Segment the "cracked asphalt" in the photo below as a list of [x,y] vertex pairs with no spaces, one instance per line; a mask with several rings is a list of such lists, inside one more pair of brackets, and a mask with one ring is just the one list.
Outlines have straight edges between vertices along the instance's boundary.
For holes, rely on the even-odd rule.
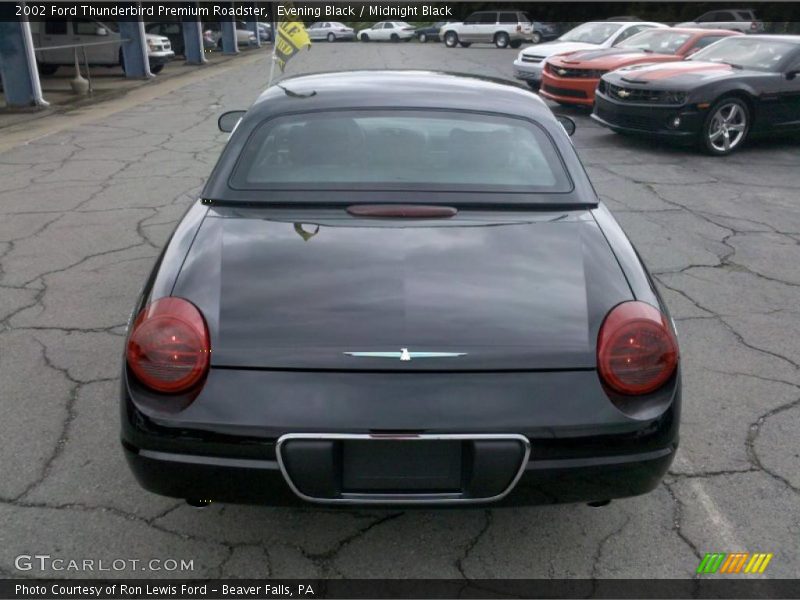
[[[599,510],[582,505],[474,510],[357,511],[218,505],[199,511],[141,490],[127,470],[118,441],[118,379],[126,320],[153,261],[185,208],[195,199],[226,138],[216,130],[216,117],[225,110],[248,107],[266,83],[267,57],[219,71],[116,113],[88,118],[0,153],[0,574],[26,577],[85,576],[92,573],[14,569],[16,555],[40,553],[64,558],[193,559],[192,572],[109,572],[101,576],[259,577],[614,578],[692,577],[703,552],[774,552],[766,577],[796,577],[800,570],[800,174],[800,142],[788,140],[753,143],[727,159],[613,134],[594,125],[583,112],[561,109],[579,122],[574,142],[598,190],[652,269],[676,320],[683,352],[684,408],[680,453],[664,483],[647,496],[617,501]],[[288,74],[358,67],[431,68],[510,78],[514,52],[485,47],[449,50],[440,45],[318,44],[289,63]]]

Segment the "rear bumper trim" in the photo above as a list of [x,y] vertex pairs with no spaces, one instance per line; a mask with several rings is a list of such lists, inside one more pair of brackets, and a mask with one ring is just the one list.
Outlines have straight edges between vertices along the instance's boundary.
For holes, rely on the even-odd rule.
[[[276,446],[277,463],[287,484],[294,494],[305,501],[318,504],[418,504],[460,504],[489,503],[499,501],[511,492],[522,476],[529,462],[531,449],[529,439],[519,434],[419,434],[399,435],[299,433],[281,435]],[[516,474],[506,488],[499,494],[488,497],[468,497],[458,493],[407,493],[397,494],[375,493],[343,493],[337,498],[323,498],[306,495],[296,486],[287,470],[285,458],[282,453],[285,444],[292,440],[325,440],[329,441],[360,440],[391,440],[412,443],[416,441],[479,441],[498,440],[519,442],[523,448],[523,456]]]
[[[207,498],[217,502],[225,502],[279,506],[298,506],[304,501],[290,488],[273,455],[268,458],[248,458],[144,449],[123,439],[122,444],[126,460],[140,485],[153,493],[176,498]],[[671,464],[677,448],[677,437],[664,446],[642,452],[618,453],[611,455],[593,455],[571,458],[536,458],[532,455],[509,494],[493,505],[518,506],[579,502],[635,496],[649,492],[658,485]],[[422,506],[435,505],[473,507],[487,503],[487,498],[473,503],[430,498]],[[343,508],[364,504],[377,505],[387,501],[374,495],[369,503],[355,498],[334,505]],[[531,442],[535,455],[536,439]]]
[[243,458],[235,458],[182,454],[166,452],[145,450],[143,449],[137,452],[138,455],[144,458],[161,461],[217,467],[276,470],[279,469],[278,462],[274,460],[267,460]]
[[527,471],[579,468],[586,468],[606,466],[613,466],[657,460],[667,457],[673,454],[675,450],[672,446],[649,452],[626,455],[614,455],[583,458],[567,459],[533,460],[529,462],[526,468]]

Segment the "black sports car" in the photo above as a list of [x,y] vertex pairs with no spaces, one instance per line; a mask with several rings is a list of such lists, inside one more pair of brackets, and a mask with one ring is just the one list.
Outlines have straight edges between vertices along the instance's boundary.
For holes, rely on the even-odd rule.
[[302,76],[269,88],[249,110],[222,115],[221,130],[234,131],[199,199],[187,212],[159,258],[132,316],[122,376],[122,440],[128,462],[140,483],[153,492],[201,503],[211,500],[273,504],[294,502],[399,504],[599,502],[652,491],[667,470],[677,447],[680,398],[678,349],[673,324],[644,266],[617,223],[596,196],[565,129],[538,97],[513,85],[442,73],[369,71]]
[[439,21],[430,25],[417,28],[414,33],[420,43],[425,43],[429,41],[436,42],[441,42],[440,29],[451,21]]
[[592,117],[601,124],[619,132],[656,134],[690,142],[699,142],[706,151],[715,155],[726,155],[741,146],[748,136],[778,134],[800,130],[800,36],[754,35],[725,38],[695,54],[685,61],[631,66],[604,75],[598,85]]

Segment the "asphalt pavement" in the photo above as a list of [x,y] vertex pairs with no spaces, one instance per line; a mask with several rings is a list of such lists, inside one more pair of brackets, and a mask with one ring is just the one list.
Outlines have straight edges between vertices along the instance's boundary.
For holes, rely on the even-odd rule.
[[[597,189],[653,271],[676,320],[683,354],[684,408],[680,452],[665,482],[649,495],[618,501],[598,510],[584,505],[468,510],[340,510],[219,505],[200,511],[141,490],[127,470],[119,444],[118,382],[126,320],[154,260],[183,211],[195,200],[227,137],[216,130],[216,118],[222,111],[249,106],[266,84],[267,55],[208,73],[204,78],[130,104],[118,112],[86,110],[73,126],[64,114],[53,132],[0,152],[0,576],[311,577],[623,578],[692,577],[704,552],[771,552],[775,555],[763,577],[795,577],[800,571],[800,198],[800,141],[784,140],[753,143],[728,158],[715,158],[648,140],[619,136],[592,124],[585,111],[558,109],[578,121],[575,143]],[[422,68],[510,78],[515,51],[484,46],[449,50],[438,44],[319,43],[290,61],[286,75],[349,68]],[[126,560],[124,569],[101,572],[43,569],[17,570],[16,556],[48,553],[52,558]],[[191,570],[170,570],[171,562],[148,565],[150,559],[193,561]]]

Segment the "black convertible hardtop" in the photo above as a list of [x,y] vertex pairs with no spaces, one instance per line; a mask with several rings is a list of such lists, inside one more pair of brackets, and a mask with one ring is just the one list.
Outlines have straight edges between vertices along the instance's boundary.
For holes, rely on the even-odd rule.
[[[530,206],[536,208],[563,207],[590,208],[597,205],[598,199],[587,177],[568,136],[546,104],[535,94],[508,81],[454,73],[402,70],[364,70],[306,75],[285,79],[264,91],[239,123],[202,192],[202,198],[209,203],[292,205],[303,204],[326,205],[348,205],[366,203],[417,203],[478,206]],[[288,115],[343,110],[377,110],[454,111],[523,119],[542,128],[552,142],[573,184],[568,191],[532,193],[463,192],[419,190],[383,191],[353,189],[347,190],[269,190],[235,189],[230,183],[231,175],[250,137],[258,126],[271,119]]]

